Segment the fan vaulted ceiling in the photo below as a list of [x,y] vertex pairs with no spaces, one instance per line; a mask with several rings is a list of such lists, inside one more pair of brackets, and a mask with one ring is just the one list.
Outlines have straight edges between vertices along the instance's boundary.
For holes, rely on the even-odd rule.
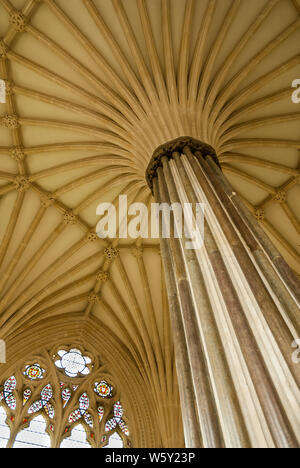
[[2,333],[6,335],[28,324],[67,313],[80,312],[83,317],[96,317],[116,334],[147,377],[154,382],[154,392],[164,412],[164,399],[176,399],[174,360],[158,240],[146,240],[136,243],[129,240],[100,240],[95,236],[96,208],[100,202],[117,202],[119,194],[128,194],[129,200],[151,203],[152,197],[145,180],[145,171],[154,150],[163,143],[183,135],[192,136],[213,146],[218,154],[224,173],[260,221],[292,268],[300,274],[299,249],[300,190],[299,186],[300,108],[291,101],[292,82],[300,76],[300,0],[47,0],[0,0],[0,78],[6,81],[6,104],[0,104],[0,240],[0,300]]

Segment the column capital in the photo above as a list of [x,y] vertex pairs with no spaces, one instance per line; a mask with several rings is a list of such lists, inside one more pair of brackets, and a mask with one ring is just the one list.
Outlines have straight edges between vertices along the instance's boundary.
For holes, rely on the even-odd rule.
[[156,177],[157,169],[162,166],[162,158],[166,156],[169,160],[173,158],[173,153],[177,153],[182,154],[187,146],[193,153],[200,152],[203,157],[211,156],[219,166],[219,162],[215,150],[209,145],[191,137],[185,136],[169,141],[158,147],[153,154],[149,164],[146,171],[146,179],[149,186],[152,192],[153,186],[153,178]]

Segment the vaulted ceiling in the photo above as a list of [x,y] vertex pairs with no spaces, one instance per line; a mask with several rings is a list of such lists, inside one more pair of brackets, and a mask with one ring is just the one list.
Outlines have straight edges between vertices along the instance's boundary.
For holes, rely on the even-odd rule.
[[300,275],[300,189],[299,185],[300,107],[292,102],[292,82],[300,76],[300,0],[115,0],[0,0],[0,78],[6,81],[6,104],[0,104],[0,302],[2,337],[29,324],[66,314],[79,313],[83,319],[95,317],[117,336],[145,376],[154,382],[154,392],[164,412],[164,401],[177,399],[175,368],[167,304],[158,241],[152,239],[135,242],[129,239],[100,240],[95,234],[97,204],[103,202],[114,202],[118,208],[118,194],[127,194],[129,201],[151,203],[152,197],[145,180],[145,171],[154,150],[163,143],[183,135],[190,135],[215,147],[225,174],[265,229],[292,268]]

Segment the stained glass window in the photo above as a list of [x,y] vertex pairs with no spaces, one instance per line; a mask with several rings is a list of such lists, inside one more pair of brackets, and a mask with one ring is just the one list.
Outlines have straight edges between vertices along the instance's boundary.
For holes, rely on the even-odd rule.
[[49,402],[53,395],[53,391],[51,386],[52,385],[48,384],[42,390],[40,395],[41,399],[36,401],[29,407],[28,411],[29,415],[37,412],[44,408],[48,416],[52,419],[54,416],[55,412],[53,407]]
[[25,368],[24,375],[28,377],[30,380],[34,380],[43,379],[45,373],[45,369],[44,369],[38,364],[35,364],[31,365],[27,365]]
[[23,393],[23,406],[25,405],[28,400],[31,396],[32,393],[30,389],[28,388],[29,389],[25,389]]
[[0,401],[4,399],[4,400],[9,408],[14,411],[15,409],[16,411],[17,402],[16,398],[14,394],[14,390],[16,389],[16,379],[13,375],[4,382],[3,389],[0,393]]
[[72,394],[70,389],[68,388],[66,388],[62,390],[61,394],[64,404],[63,402],[63,407],[65,407],[68,403],[68,402],[70,399]]
[[124,434],[128,436],[129,436],[129,432],[128,428],[126,424],[123,420],[122,418],[123,414],[123,408],[120,402],[119,401],[114,404],[114,414],[113,418],[109,419],[106,424],[105,426],[105,430],[106,432],[110,432],[119,427]]
[[[48,352],[44,350],[40,356],[41,363],[36,357],[24,364],[19,369],[15,369],[15,374],[6,377],[0,384],[0,447],[27,448],[45,448],[49,447],[82,448],[122,447],[131,446],[126,418],[119,394],[107,373],[107,368],[102,366],[97,359],[93,359],[92,355],[76,347],[62,347]],[[10,430],[17,435],[10,439]]]
[[68,423],[72,423],[77,421],[78,420],[83,417],[88,426],[92,428],[93,426],[93,419],[91,415],[87,412],[90,403],[89,400],[87,393],[85,393],[80,396],[79,401],[79,406],[76,410],[71,413],[68,419]]
[[101,406],[102,407],[98,407],[98,411],[99,421],[101,422],[103,418],[104,414],[104,408]]
[[112,396],[113,389],[106,381],[103,381],[99,382],[95,382],[94,390],[95,392],[96,393],[103,398],[111,398]]

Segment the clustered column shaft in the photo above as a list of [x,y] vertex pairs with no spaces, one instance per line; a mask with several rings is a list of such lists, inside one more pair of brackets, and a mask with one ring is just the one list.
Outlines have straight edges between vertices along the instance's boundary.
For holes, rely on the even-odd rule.
[[[292,344],[299,334],[299,285],[298,280],[257,223],[233,191],[221,171],[213,148],[189,138],[183,138],[160,147],[155,153],[147,171],[147,179],[157,203],[190,203],[194,206],[198,203],[204,203],[205,209],[204,232],[204,244],[199,250],[185,249],[186,238],[178,238],[172,229],[170,239],[161,238],[161,245],[175,346],[177,368],[186,441],[187,447],[299,447],[299,383],[300,379],[299,366],[292,361]],[[176,224],[176,215],[172,221]]]

